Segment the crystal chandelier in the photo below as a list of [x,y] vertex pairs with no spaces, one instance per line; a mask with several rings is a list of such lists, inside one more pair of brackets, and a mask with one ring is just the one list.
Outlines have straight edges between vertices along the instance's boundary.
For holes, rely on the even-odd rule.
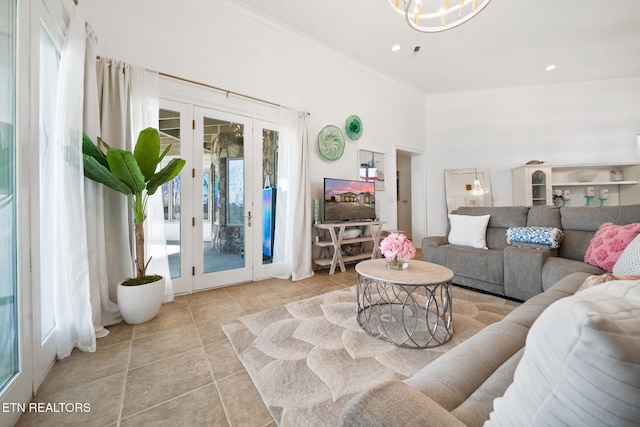
[[475,16],[489,4],[491,0],[387,0],[390,5],[399,13],[405,16],[409,25],[416,30],[429,33],[444,31],[455,27],[469,20]]

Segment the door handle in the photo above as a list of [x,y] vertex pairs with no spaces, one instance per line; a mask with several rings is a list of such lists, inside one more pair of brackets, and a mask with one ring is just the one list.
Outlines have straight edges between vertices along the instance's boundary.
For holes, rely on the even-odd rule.
[[248,227],[251,227],[252,223],[252,216],[251,211],[248,211]]

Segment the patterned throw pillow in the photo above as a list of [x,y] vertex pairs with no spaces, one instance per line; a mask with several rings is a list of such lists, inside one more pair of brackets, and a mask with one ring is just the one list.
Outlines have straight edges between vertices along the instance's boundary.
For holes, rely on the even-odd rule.
[[640,235],[638,235],[626,247],[613,267],[613,273],[617,275],[640,275]]
[[611,272],[616,262],[629,243],[640,234],[640,223],[629,224],[621,226],[609,222],[601,225],[599,229],[591,240],[584,258],[584,262],[602,268],[603,270]]
[[524,243],[541,245],[545,245],[554,248],[559,248],[562,237],[562,232],[559,228],[545,227],[512,227],[507,230],[507,242],[511,244],[516,243]]
[[584,290],[603,283],[614,280],[636,280],[640,279],[640,275],[615,275],[611,273],[606,273],[602,275],[594,275],[587,277],[576,292],[576,294]]

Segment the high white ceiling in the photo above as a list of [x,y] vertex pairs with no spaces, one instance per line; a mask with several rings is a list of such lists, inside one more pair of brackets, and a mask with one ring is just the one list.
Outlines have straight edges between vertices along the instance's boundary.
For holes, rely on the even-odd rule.
[[[410,28],[403,17],[394,12],[385,0],[235,0],[235,2],[344,52],[348,56],[425,93],[437,93],[512,86],[524,86],[640,76],[640,0],[494,0],[476,17],[461,26],[441,33],[431,34],[421,33]],[[391,46],[397,43],[403,47],[399,52],[391,52]],[[558,66],[554,71],[544,71],[549,63]],[[414,54],[414,46],[421,46],[420,53]]]

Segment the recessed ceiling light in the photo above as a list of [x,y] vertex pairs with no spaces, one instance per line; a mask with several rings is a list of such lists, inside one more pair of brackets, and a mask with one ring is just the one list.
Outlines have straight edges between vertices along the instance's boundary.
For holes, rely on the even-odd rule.
[[401,45],[397,44],[396,44],[394,45],[393,45],[391,49],[393,52],[397,52],[398,51],[401,49]]
[[545,68],[545,71],[551,71],[555,69],[556,67],[556,65],[551,64],[549,65]]

